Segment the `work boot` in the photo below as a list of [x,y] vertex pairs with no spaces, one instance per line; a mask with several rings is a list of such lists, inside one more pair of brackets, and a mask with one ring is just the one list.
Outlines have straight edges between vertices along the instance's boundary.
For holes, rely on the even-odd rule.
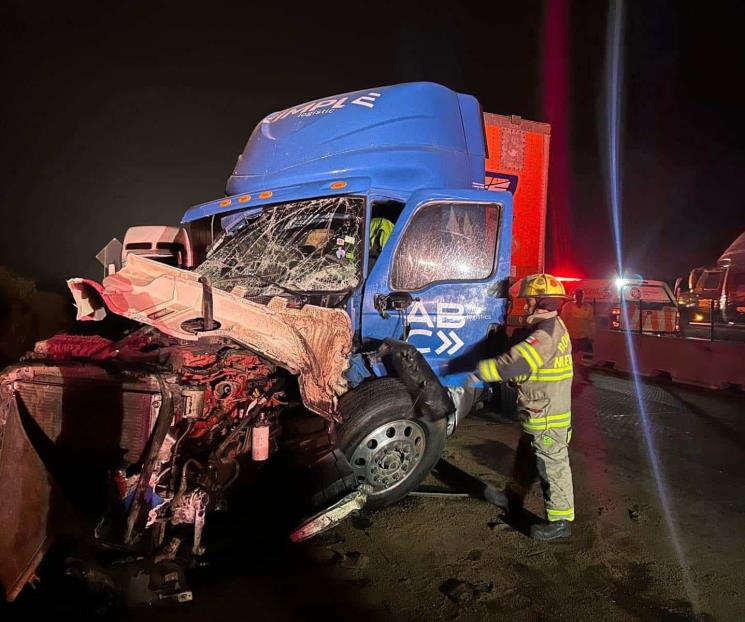
[[571,534],[571,525],[569,521],[565,520],[558,520],[560,521],[546,522],[531,526],[530,531],[530,537],[537,540],[546,541],[569,537]]
[[507,510],[509,506],[507,494],[490,485],[486,485],[483,491],[483,496],[486,501],[504,510]]

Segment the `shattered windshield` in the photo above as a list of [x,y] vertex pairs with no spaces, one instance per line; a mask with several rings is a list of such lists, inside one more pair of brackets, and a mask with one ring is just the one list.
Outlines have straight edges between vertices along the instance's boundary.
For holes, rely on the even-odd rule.
[[269,206],[232,223],[224,235],[216,241],[212,251],[196,271],[209,279],[212,286],[228,291],[238,286],[244,296],[273,295],[286,291],[302,293],[339,292],[355,288],[360,281],[363,246],[361,237],[364,230],[364,198],[343,196],[302,201]]

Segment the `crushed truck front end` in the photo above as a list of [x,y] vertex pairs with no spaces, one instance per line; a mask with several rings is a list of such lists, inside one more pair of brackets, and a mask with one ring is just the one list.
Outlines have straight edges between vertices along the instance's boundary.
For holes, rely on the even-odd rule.
[[[147,231],[139,230],[101,255],[107,268],[103,282],[72,278],[69,283],[84,330],[39,343],[26,361],[5,371],[0,381],[0,473],[13,491],[0,516],[0,577],[11,600],[31,576],[49,543],[72,524],[67,518],[70,507],[84,520],[75,527],[98,547],[144,561],[125,580],[131,602],[189,599],[181,558],[203,553],[201,536],[207,512],[218,508],[245,460],[260,465],[275,451],[297,452],[308,466],[326,473],[315,506],[337,502],[298,531],[304,538],[363,503],[377,508],[402,498],[430,472],[458,418],[469,411],[484,386],[469,375],[485,351],[499,347],[507,317],[513,222],[511,188],[485,189],[485,122],[477,101],[436,84],[415,83],[338,95],[270,114],[256,127],[228,182],[227,196],[188,209],[179,228],[149,228],[162,239],[140,249]],[[371,244],[371,226],[382,219],[390,223],[385,243]],[[117,582],[113,574],[89,573],[109,585]],[[138,590],[143,576],[151,578],[149,590]],[[171,577],[155,586],[153,577]],[[20,467],[18,483],[8,483]],[[21,547],[14,534],[26,534]],[[107,416],[88,425],[103,410]]]

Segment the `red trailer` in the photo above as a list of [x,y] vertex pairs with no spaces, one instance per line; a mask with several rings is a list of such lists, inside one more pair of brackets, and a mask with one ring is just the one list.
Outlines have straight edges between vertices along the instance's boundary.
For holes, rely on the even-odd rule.
[[490,190],[509,190],[513,195],[513,216],[512,277],[519,278],[544,270],[545,256],[545,237],[550,130],[550,124],[525,120],[518,116],[507,116],[485,113],[484,120],[488,154],[485,165],[485,187]]

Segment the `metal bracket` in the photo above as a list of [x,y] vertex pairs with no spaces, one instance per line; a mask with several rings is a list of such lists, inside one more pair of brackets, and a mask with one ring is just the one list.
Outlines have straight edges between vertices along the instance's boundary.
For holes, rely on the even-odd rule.
[[344,497],[325,510],[311,517],[302,523],[290,536],[291,541],[297,543],[307,540],[337,525],[348,516],[354,512],[362,510],[367,500],[368,495],[372,492],[372,487],[366,484],[358,487],[358,489]]

